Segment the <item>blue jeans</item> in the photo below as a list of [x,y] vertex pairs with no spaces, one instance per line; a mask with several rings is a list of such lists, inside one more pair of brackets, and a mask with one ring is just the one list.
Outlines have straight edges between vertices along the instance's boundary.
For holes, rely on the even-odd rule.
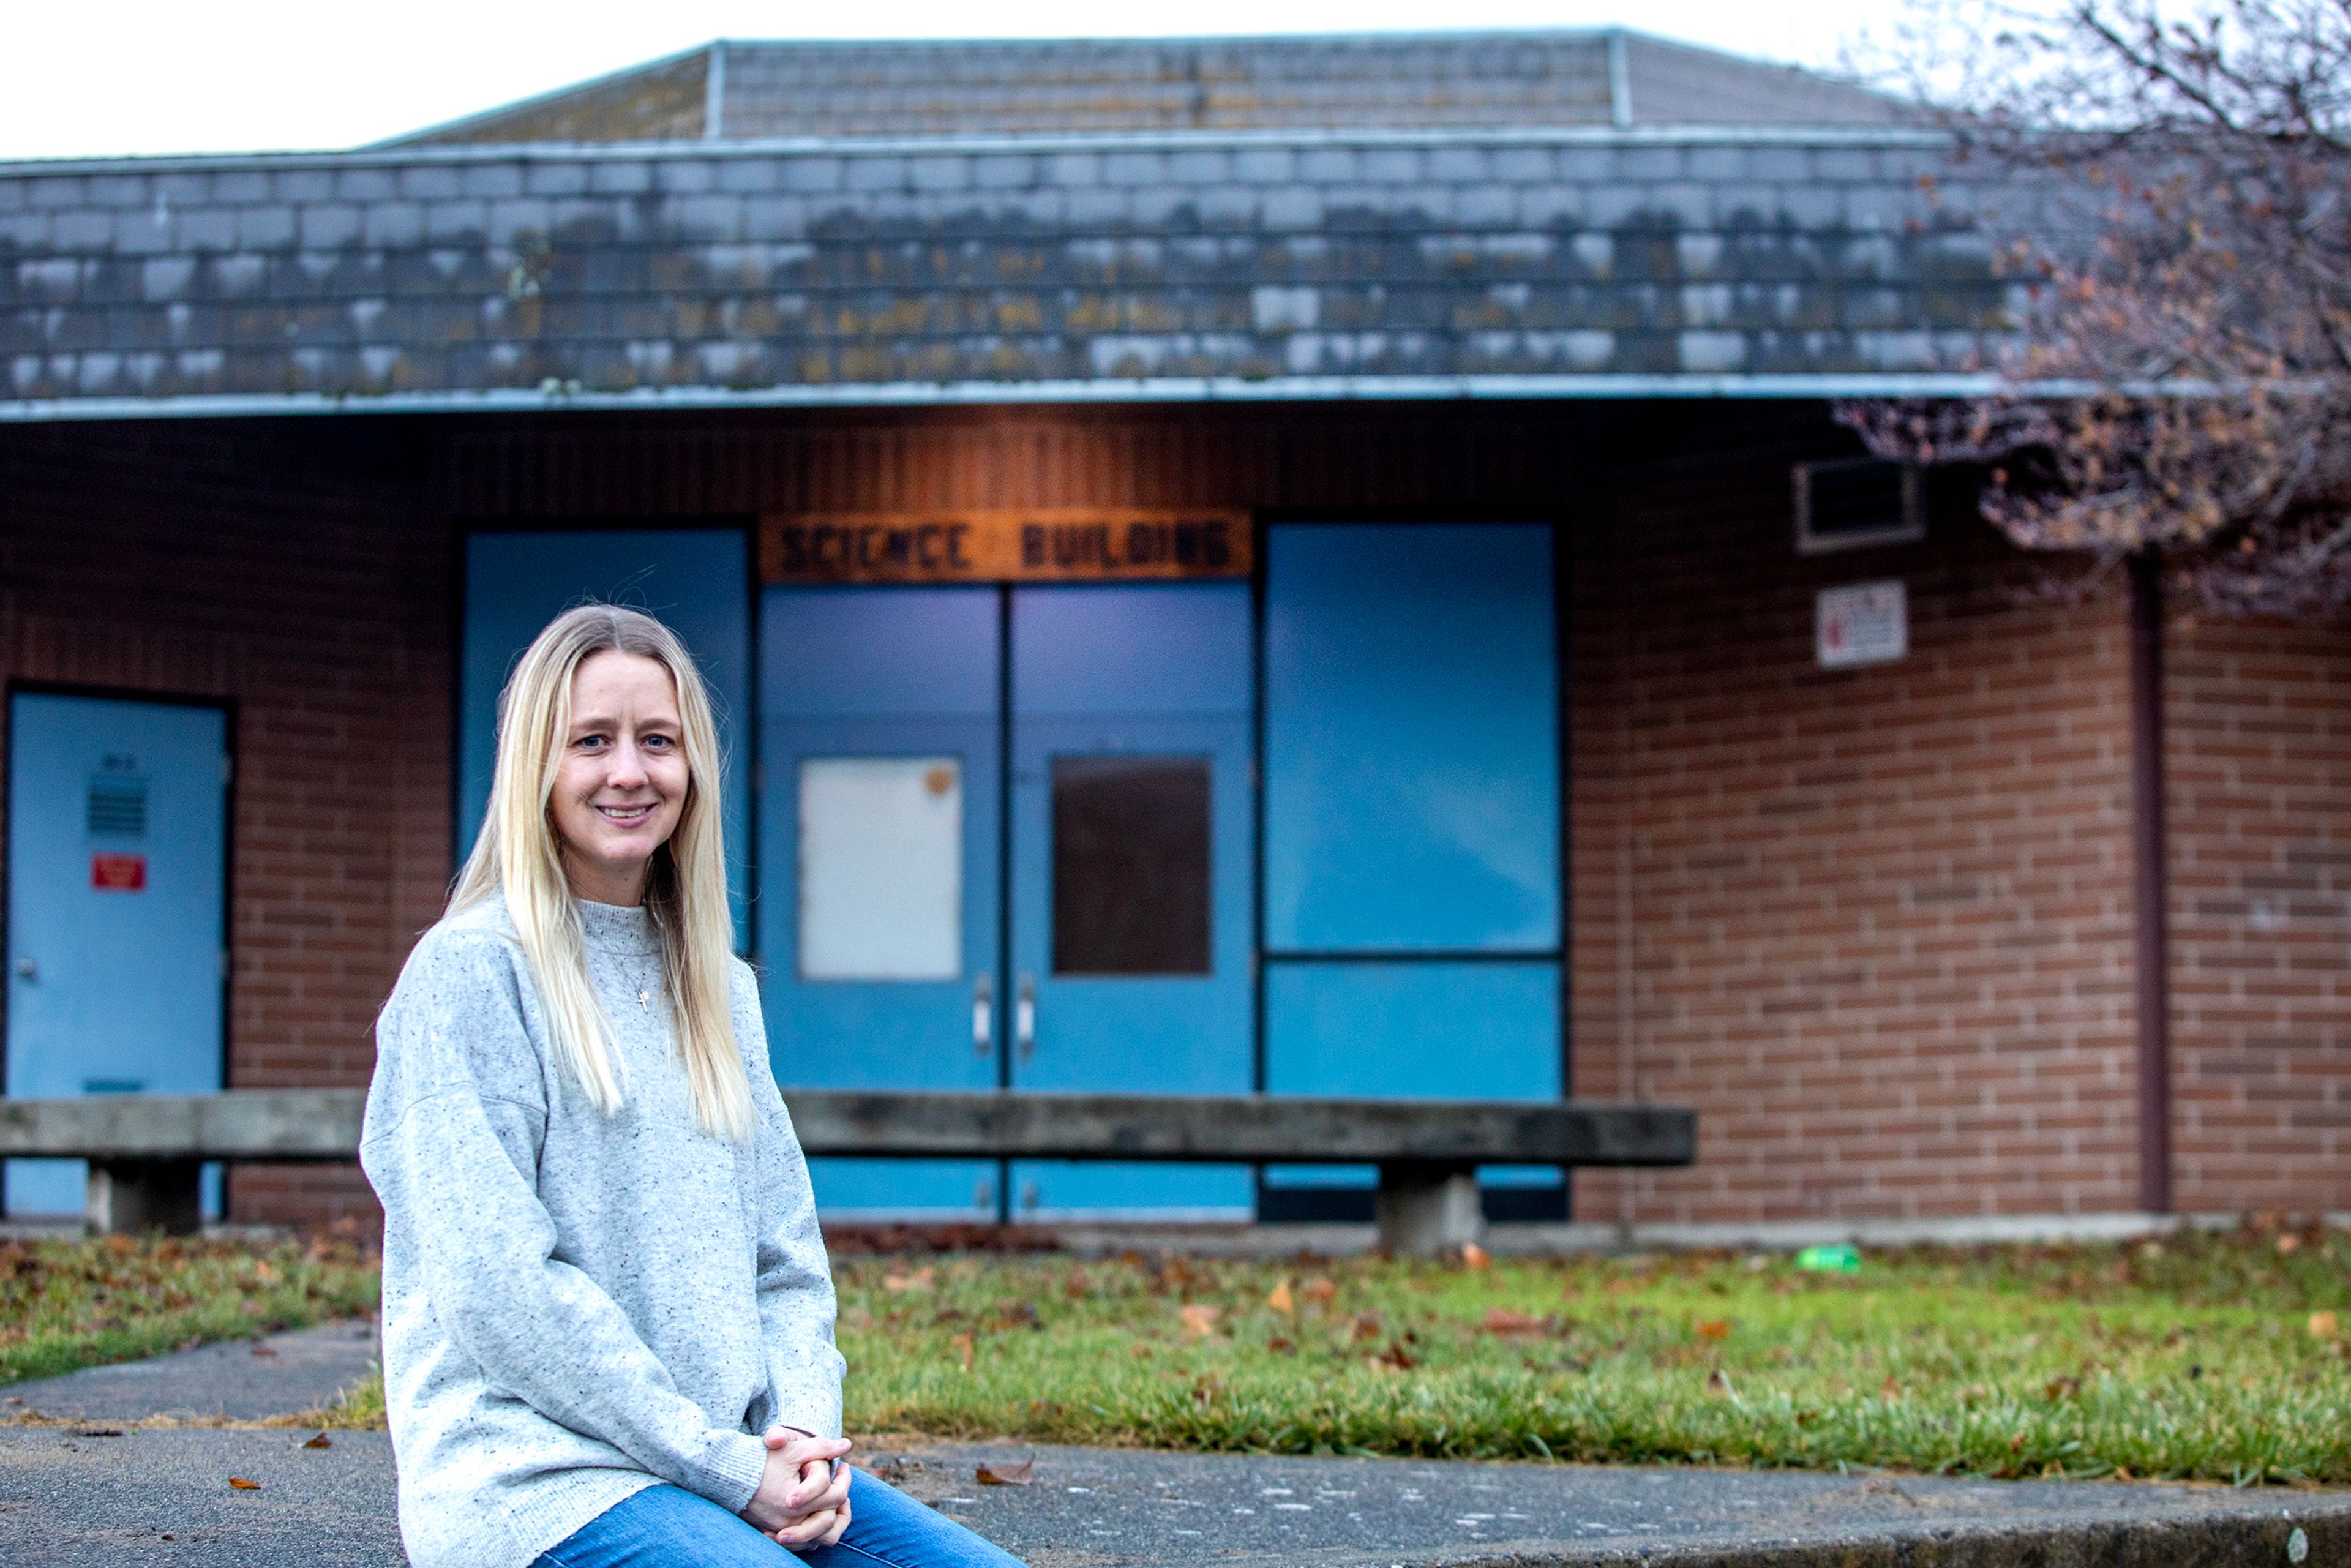
[[724,1508],[673,1485],[658,1485],[641,1491],[610,1509],[539,1557],[532,1568],[1023,1568],[1013,1558],[962,1525],[861,1471],[851,1470],[851,1523],[838,1544],[789,1552]]

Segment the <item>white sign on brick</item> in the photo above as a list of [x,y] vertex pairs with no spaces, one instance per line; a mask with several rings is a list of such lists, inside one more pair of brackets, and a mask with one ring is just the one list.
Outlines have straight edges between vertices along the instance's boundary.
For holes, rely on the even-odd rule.
[[1902,660],[1908,653],[1906,585],[1900,579],[1822,589],[1816,603],[1816,653],[1819,664],[1825,668],[1845,668]]

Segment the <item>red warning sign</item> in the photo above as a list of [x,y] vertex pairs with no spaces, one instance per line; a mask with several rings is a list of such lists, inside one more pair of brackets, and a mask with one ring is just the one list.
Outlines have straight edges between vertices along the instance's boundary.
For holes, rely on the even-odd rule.
[[147,884],[147,858],[141,853],[99,852],[91,856],[90,886],[99,891],[143,892]]

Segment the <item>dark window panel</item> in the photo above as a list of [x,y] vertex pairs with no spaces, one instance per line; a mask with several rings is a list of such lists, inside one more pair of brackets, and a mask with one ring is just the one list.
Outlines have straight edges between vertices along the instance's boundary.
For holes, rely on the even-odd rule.
[[1051,761],[1053,972],[1058,975],[1205,975],[1210,973],[1210,763],[1200,757],[1068,756]]

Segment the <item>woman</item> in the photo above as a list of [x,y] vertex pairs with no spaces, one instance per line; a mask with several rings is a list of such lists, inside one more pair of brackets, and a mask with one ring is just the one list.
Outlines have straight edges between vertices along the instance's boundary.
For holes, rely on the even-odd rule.
[[387,1412],[398,1466],[402,1539],[414,1568],[785,1568],[788,1547],[821,1568],[883,1562],[903,1568],[1019,1568],[1013,1560],[954,1522],[845,1465],[832,1288],[803,1158],[771,1076],[754,977],[732,954],[714,720],[702,680],[674,634],[648,616],[593,603],[559,616],[527,650],[504,692],[489,813],[443,919],[416,946],[381,1016],[360,1158],[384,1208],[383,1330]]

